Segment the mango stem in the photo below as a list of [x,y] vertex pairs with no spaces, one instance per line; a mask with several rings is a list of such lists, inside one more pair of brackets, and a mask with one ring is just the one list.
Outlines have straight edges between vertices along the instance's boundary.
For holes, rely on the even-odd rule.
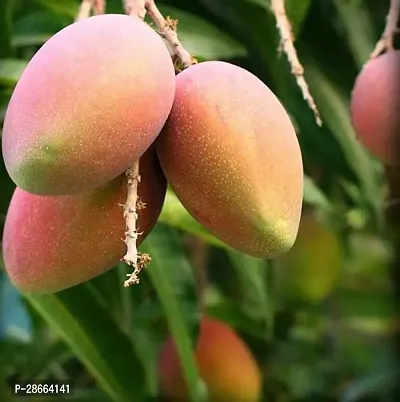
[[389,10],[386,19],[386,24],[384,30],[380,39],[377,43],[373,51],[370,56],[370,59],[376,58],[382,53],[386,51],[390,51],[394,49],[394,36],[399,32],[398,23],[400,12],[400,0],[391,0]]
[[286,14],[284,0],[271,0],[271,8],[276,20],[276,25],[280,35],[280,51],[282,48],[287,57],[291,67],[291,71],[295,78],[298,86],[301,90],[304,99],[308,104],[309,108],[313,111],[316,122],[318,126],[322,126],[322,122],[319,111],[311,94],[307,83],[304,77],[304,69],[298,58],[296,49],[294,45],[294,37],[291,25]]

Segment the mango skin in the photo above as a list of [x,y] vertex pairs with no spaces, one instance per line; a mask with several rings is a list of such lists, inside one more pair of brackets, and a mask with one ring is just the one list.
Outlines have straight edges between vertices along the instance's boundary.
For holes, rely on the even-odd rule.
[[296,241],[290,251],[276,261],[276,283],[278,291],[287,299],[293,301],[302,301],[313,304],[318,304],[328,297],[338,284],[344,263],[344,255],[341,243],[334,232],[328,227],[316,219],[312,213],[307,213],[302,216]]
[[[124,241],[125,223],[121,206],[125,202],[127,191],[125,175],[121,175],[106,185],[96,190],[75,195],[63,196],[37,196],[17,188],[12,198],[6,218],[3,236],[3,256],[6,270],[13,284],[22,291],[36,293],[54,293],[84,282],[101,274],[116,265],[126,252]],[[147,203],[146,208],[139,211],[138,227],[140,232],[145,232],[138,238],[138,245],[142,242],[155,224],[161,211],[166,191],[166,180],[160,168],[153,147],[141,159],[140,171],[142,178],[139,188],[139,195],[142,201]]]
[[149,148],[165,123],[172,106],[175,90],[175,73],[171,58],[165,45],[157,33],[139,19],[123,15],[108,14],[93,17],[69,25],[47,41],[31,60],[21,77],[13,93],[5,118],[2,141],[3,155],[9,175],[20,188],[32,193],[42,195],[65,195],[88,191],[105,184],[121,174]]
[[218,238],[235,249],[256,257],[271,258],[290,249],[296,238],[302,206],[303,188],[303,169],[301,152],[294,128],[289,117],[281,103],[267,86],[250,72],[226,62],[210,61],[191,66],[177,75],[175,100],[168,120],[156,142],[157,150],[162,168],[172,188],[183,205],[194,218]]
[[400,166],[400,98],[398,92],[400,84],[400,50],[388,52],[367,62],[357,77],[351,96],[351,118],[354,129],[361,143],[377,158],[387,166]]
[[[260,370],[251,352],[247,346],[229,326],[218,320],[206,317],[202,319],[199,336],[195,352],[195,357],[199,374],[208,387],[209,402],[231,401],[246,402],[256,402],[260,400],[262,391],[262,378]],[[168,401],[189,401],[187,390],[180,367],[179,359],[175,348],[173,339],[169,338],[163,346],[159,360],[159,367],[160,389],[163,397]]]

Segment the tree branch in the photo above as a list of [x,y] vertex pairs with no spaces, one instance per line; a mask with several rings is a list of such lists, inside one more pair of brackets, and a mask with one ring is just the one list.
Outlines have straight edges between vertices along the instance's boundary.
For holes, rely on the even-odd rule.
[[394,49],[394,45],[393,44],[394,40],[394,36],[399,32],[398,23],[400,12],[400,0],[390,0],[390,6],[389,11],[386,19],[386,23],[383,34],[380,39],[377,43],[373,52],[371,53],[370,58],[371,59],[378,57],[382,53],[386,51],[390,51]]
[[[126,171],[127,181],[127,198],[124,207],[123,215],[126,223],[125,236],[125,242],[127,249],[126,253],[122,259],[127,264],[133,267],[133,272],[127,275],[128,279],[124,281],[124,286],[127,287],[139,283],[139,272],[150,263],[151,259],[148,254],[140,254],[137,249],[137,239],[139,235],[137,228],[137,223],[138,215],[137,210],[146,207],[138,202],[138,187],[140,182],[139,167],[139,159]],[[122,0],[126,14],[133,17],[137,17],[144,21],[146,13],[145,0]]]
[[92,10],[94,5],[94,0],[82,0],[78,13],[75,19],[75,21],[79,21],[83,19],[89,18],[91,15]]
[[170,47],[171,55],[175,63],[178,61],[182,64],[183,69],[197,63],[197,61],[183,46],[179,40],[177,33],[177,29],[178,21],[174,20],[169,17],[165,18],[163,16],[157,7],[154,0],[145,0],[145,6],[148,14],[152,20],[159,30],[160,35],[166,40]]
[[311,94],[307,83],[303,75],[304,73],[304,69],[299,60],[294,45],[294,37],[291,25],[287,17],[285,9],[284,0],[271,0],[271,8],[275,17],[277,26],[281,39],[281,46],[286,54],[292,70],[292,74],[295,76],[297,84],[300,88],[304,98],[313,112],[318,126],[322,126],[322,121],[318,110],[314,100]]
[[93,0],[94,6],[93,4],[94,13],[97,15],[105,14],[106,10],[106,0]]
[[136,16],[140,18],[142,20],[144,20],[146,13],[146,8],[145,6],[146,0],[124,0],[124,5],[125,13],[130,16]]
[[106,0],[82,0],[77,16],[75,20],[76,21],[77,21],[88,18],[91,16],[92,10],[97,15],[106,13],[105,12],[106,4]]
[[127,249],[126,253],[122,259],[127,264],[134,268],[133,273],[127,274],[128,278],[124,283],[124,287],[128,287],[139,283],[139,278],[138,276],[141,271],[151,260],[149,255],[145,254],[142,255],[138,253],[137,246],[137,239],[139,235],[137,231],[137,223],[138,215],[137,210],[146,207],[142,204],[139,204],[138,199],[138,187],[140,182],[139,167],[139,161],[137,161],[126,171],[127,181],[127,198],[124,207],[124,211],[123,215],[126,223],[125,238],[125,242]]

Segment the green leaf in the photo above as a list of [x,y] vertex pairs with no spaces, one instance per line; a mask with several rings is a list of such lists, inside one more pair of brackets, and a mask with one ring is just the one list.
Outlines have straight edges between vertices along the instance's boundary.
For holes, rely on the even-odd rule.
[[216,238],[210,233],[188,213],[172,190],[168,189],[166,198],[159,220],[160,222],[184,231],[198,236],[205,240],[207,243],[230,250],[231,248],[221,241]]
[[366,397],[381,395],[391,389],[394,391],[394,387],[398,378],[398,371],[392,368],[388,368],[382,372],[381,370],[352,383],[344,392],[339,401],[342,402],[361,402]]
[[271,269],[264,260],[254,258],[242,253],[235,251],[230,251],[228,255],[235,273],[238,278],[240,289],[241,299],[240,303],[243,311],[256,320],[260,320],[264,323],[265,333],[271,340],[272,337],[273,315],[272,296],[270,293],[270,285],[269,270]]
[[114,400],[123,401],[140,400],[144,393],[143,384],[143,371],[140,363],[134,353],[128,338],[120,330],[107,311],[99,302],[86,285],[80,285],[59,293],[50,295],[25,294],[26,299],[32,306],[65,341],[76,355],[96,379],[100,387]]
[[364,4],[357,4],[354,2],[350,2],[347,0],[333,0],[333,3],[340,17],[343,26],[345,30],[346,41],[348,42],[354,58],[358,66],[361,67],[369,58],[370,53],[373,51],[377,37],[372,21],[367,9]]
[[313,179],[305,175],[304,178],[304,200],[306,203],[328,212],[328,211],[332,211],[332,206],[329,200],[325,194],[318,187],[313,180]]
[[34,0],[39,4],[47,9],[59,14],[63,15],[68,16],[72,19],[76,17],[79,9],[80,2],[76,0],[60,0],[56,1],[50,0]]
[[335,87],[314,62],[308,59],[305,63],[306,78],[310,86],[311,90],[318,105],[324,122],[335,136],[341,147],[346,158],[347,162],[354,172],[360,183],[360,189],[365,200],[377,211],[380,207],[377,203],[377,199],[376,195],[381,191],[379,179],[379,171],[378,166],[358,141],[352,126],[349,113],[349,104],[341,92]]
[[[0,91],[0,123],[3,121],[5,116],[7,107],[11,97],[13,91],[12,88],[8,88]],[[1,130],[0,133],[1,135]]]
[[292,26],[293,33],[297,36],[300,32],[304,21],[307,16],[310,7],[312,3],[312,0],[285,0],[285,8],[290,22]]
[[214,25],[197,15],[186,12],[176,8],[160,4],[159,7],[165,17],[169,16],[174,19],[178,19],[178,32],[179,38],[185,48],[196,57],[202,60],[227,59],[246,56],[246,49],[241,43],[234,39],[220,28]]
[[[312,1],[310,0],[285,0],[285,10],[292,27],[293,32],[296,36],[300,32],[303,21],[307,15],[307,13]],[[252,3],[259,5],[272,12],[270,5],[270,0],[246,0],[247,2]]]
[[194,342],[198,328],[200,317],[200,311],[196,301],[196,294],[195,281],[192,268],[184,253],[179,236],[173,229],[166,226],[157,225],[141,246],[141,251],[151,254],[152,262],[146,270],[164,309],[171,333],[176,343],[177,352],[182,366],[183,373],[188,389],[191,401],[205,401],[206,391],[199,377],[193,353]]
[[12,56],[13,51],[11,42],[12,28],[12,19],[14,0],[2,0],[0,3],[0,58]]
[[0,59],[0,83],[9,86],[15,86],[19,79],[22,73],[28,64],[28,62],[24,60],[17,59],[13,59],[9,58],[10,59]]
[[46,42],[49,38],[69,24],[71,23],[71,19],[61,14],[61,15],[48,10],[41,10],[39,11],[32,12],[18,18],[15,22],[14,27],[14,31],[12,39],[13,46],[17,47],[34,46],[39,46]]
[[0,364],[0,397],[2,402],[11,402],[15,400],[12,396],[10,388],[7,382],[6,382],[4,370],[2,370],[1,363]]

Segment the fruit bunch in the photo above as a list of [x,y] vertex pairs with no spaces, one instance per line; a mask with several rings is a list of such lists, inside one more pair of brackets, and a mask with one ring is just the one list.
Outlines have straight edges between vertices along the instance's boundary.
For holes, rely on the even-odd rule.
[[143,241],[156,223],[162,208],[168,183],[187,210],[209,231],[232,247],[255,257],[272,258],[290,249],[296,238],[302,205],[303,175],[301,152],[292,123],[282,104],[268,87],[250,72],[226,62],[210,61],[192,65],[176,75],[168,49],[161,37],[141,19],[125,15],[106,14],[80,20],[63,29],[47,41],[32,58],[15,88],[6,113],[2,139],[3,158],[10,176],[17,186],[7,213],[3,237],[3,251],[6,270],[14,284],[22,290],[33,292],[56,292],[86,281],[110,269],[124,256],[126,248],[122,240],[127,227],[120,207],[127,200],[128,188],[125,172],[139,162],[137,245]]

